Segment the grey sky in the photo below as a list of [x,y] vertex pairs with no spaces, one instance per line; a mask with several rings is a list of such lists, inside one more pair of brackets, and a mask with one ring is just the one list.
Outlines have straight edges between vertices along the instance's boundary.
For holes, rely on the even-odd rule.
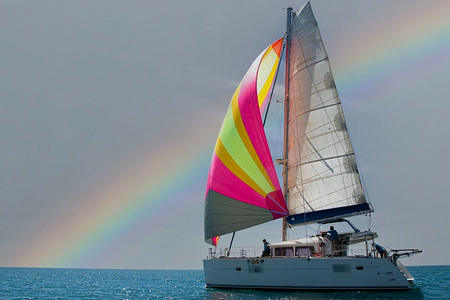
[[[176,133],[193,123],[214,129],[207,139],[211,154],[219,128],[235,86],[258,53],[284,33],[286,6],[300,7],[305,1],[10,1],[0,0],[0,223],[0,266],[12,266],[15,251],[31,246],[27,243],[39,234],[58,225],[54,221],[72,210],[79,195],[98,181],[104,181],[145,150],[150,152],[178,137]],[[406,264],[450,264],[445,249],[450,248],[448,217],[450,211],[449,112],[449,43],[447,39],[445,55],[416,59],[418,66],[408,65],[410,72],[417,72],[414,84],[397,80],[399,85],[384,92],[381,85],[376,94],[367,94],[360,104],[347,100],[344,92],[340,91],[352,139],[376,213],[372,217],[372,228],[379,232],[382,243],[392,247],[416,247],[426,250],[422,255],[406,260]],[[181,210],[176,222],[169,220],[151,228],[136,227],[117,237],[116,250],[103,249],[106,258],[87,262],[80,266],[97,267],[169,268],[200,268],[208,247],[203,241],[203,217],[204,181],[191,189],[189,209]],[[316,1],[312,2],[336,76],[348,62],[351,49],[358,46],[358,37],[369,35],[380,27],[389,28],[383,21],[400,26],[409,13],[427,9],[428,4],[410,1]],[[236,234],[236,245],[258,246],[264,237],[271,241],[280,240],[279,221]],[[415,26],[421,28],[427,20],[417,19]],[[402,74],[401,65],[387,71]],[[202,113],[211,115],[202,123]],[[301,236],[304,231],[300,230],[291,236]],[[228,237],[222,239],[224,248]],[[340,78],[335,76],[339,88]],[[356,220],[364,225],[365,220]],[[209,155],[204,158],[207,165]]]

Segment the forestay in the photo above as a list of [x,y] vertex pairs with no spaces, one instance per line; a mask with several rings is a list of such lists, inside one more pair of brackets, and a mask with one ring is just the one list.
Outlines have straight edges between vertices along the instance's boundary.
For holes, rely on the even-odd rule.
[[288,206],[290,215],[286,221],[291,224],[308,223],[326,219],[364,213],[372,210],[366,199],[361,183],[353,150],[349,137],[340,100],[336,89],[327,54],[324,47],[316,20],[309,2],[304,8],[293,14],[290,51],[289,94],[288,151]]
[[216,245],[217,236],[236,231],[285,216],[289,213],[280,187],[265,135],[262,120],[262,115],[271,91],[280,57],[283,39],[280,39],[263,51],[252,64],[234,93],[217,140],[210,168],[206,191],[205,216],[205,241]]

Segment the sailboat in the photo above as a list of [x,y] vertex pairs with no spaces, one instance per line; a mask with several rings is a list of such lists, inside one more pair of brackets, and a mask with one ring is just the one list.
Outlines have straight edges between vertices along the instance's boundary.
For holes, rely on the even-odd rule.
[[[230,256],[230,249],[221,255],[212,250],[203,262],[206,287],[314,290],[355,290],[408,289],[412,287],[414,279],[398,258],[422,252],[417,249],[404,249],[375,252],[377,233],[370,230],[361,231],[346,218],[354,216],[371,214],[373,209],[362,183],[357,163],[329,62],[316,19],[309,2],[295,13],[291,8],[287,8],[287,30],[285,36],[270,45],[253,62],[235,91],[219,133],[210,167],[206,190],[204,225],[205,241],[216,246],[221,235],[233,233],[232,242],[235,232],[277,219],[283,219],[282,241],[271,245],[270,253],[263,257],[250,257],[243,250],[236,256]],[[285,57],[284,137],[282,158],[274,159],[270,151],[264,127],[283,53]],[[287,240],[287,230],[291,227],[313,224],[342,223],[350,228],[350,232],[340,232],[337,239],[331,241],[326,233],[301,239]],[[349,247],[356,244],[365,245],[365,252],[359,255],[350,255]],[[282,164],[282,186],[278,179],[275,164]]]

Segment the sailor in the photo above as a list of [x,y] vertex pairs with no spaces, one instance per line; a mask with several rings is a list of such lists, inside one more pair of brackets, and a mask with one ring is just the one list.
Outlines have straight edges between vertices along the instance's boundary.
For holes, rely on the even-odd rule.
[[330,237],[330,240],[333,242],[337,241],[339,239],[339,235],[337,231],[335,230],[333,226],[330,226],[330,231],[329,229],[328,233]]
[[262,257],[266,256],[270,256],[270,246],[268,242],[267,243],[266,239],[263,239],[264,249],[262,253]]
[[322,232],[319,238],[321,249],[322,247],[322,255],[325,256],[331,256],[332,252],[331,250],[332,246],[332,241],[331,243],[330,236],[326,233],[328,232]]
[[379,254],[381,258],[386,258],[388,256],[387,251],[387,250],[378,244],[375,243],[374,246],[377,252],[376,251],[377,257]]
[[332,251],[335,256],[339,256],[341,251],[339,250],[341,250],[339,246],[339,235],[337,231],[335,230],[333,226],[330,226],[330,230],[327,232],[327,236],[331,242],[332,244]]

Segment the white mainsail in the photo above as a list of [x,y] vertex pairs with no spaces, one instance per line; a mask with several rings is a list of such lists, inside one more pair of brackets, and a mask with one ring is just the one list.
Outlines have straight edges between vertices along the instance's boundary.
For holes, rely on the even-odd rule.
[[366,199],[362,186],[352,146],[349,137],[340,100],[336,88],[329,62],[328,56],[324,47],[317,23],[309,2],[304,7],[292,16],[291,39],[289,61],[289,81],[288,160],[288,206],[290,215],[287,219],[288,223],[294,224],[314,222],[320,220],[357,214],[366,213],[372,210]]

